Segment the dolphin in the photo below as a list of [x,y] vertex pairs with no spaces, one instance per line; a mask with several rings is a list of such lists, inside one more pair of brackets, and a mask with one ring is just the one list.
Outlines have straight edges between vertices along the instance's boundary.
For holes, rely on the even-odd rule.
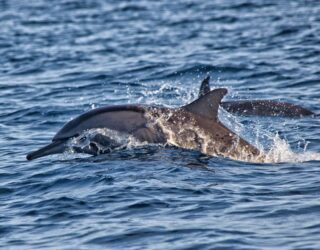
[[[247,161],[263,161],[265,157],[262,152],[221,123],[218,118],[218,109],[222,99],[227,93],[227,89],[223,88],[219,88],[209,91],[196,100],[187,105],[177,108],[171,108],[137,105],[107,106],[91,110],[79,116],[65,124],[59,132],[53,137],[52,142],[48,145],[28,154],[26,158],[30,160],[49,155],[62,153],[71,147],[73,151],[86,154],[97,155],[101,153],[106,153],[115,148],[122,147],[113,134],[122,134],[126,135],[130,138],[142,143],[152,143],[166,145],[172,145],[186,149],[197,150],[207,155],[227,157],[233,159]],[[88,142],[84,144],[72,144],[73,139],[79,142]],[[112,133],[104,133],[105,129]],[[90,133],[90,131],[95,131],[95,133]]]
[[[293,104],[285,102],[281,102],[270,100],[239,100],[237,101],[227,101],[221,103],[221,107],[228,112],[240,115],[266,116],[276,116],[289,117],[293,118],[296,117],[311,116],[316,114],[309,110],[298,105]],[[199,97],[204,95],[210,91],[210,86],[209,82],[210,80],[210,76],[208,76],[202,81],[199,92]]]

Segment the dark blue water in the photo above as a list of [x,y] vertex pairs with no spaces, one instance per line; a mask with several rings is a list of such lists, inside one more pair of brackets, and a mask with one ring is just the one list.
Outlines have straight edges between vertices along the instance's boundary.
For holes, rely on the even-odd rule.
[[92,158],[69,153],[42,158],[31,162],[25,160],[26,153],[47,144],[65,122],[88,110],[105,105],[132,103],[160,104],[170,107],[182,106],[196,98],[200,82],[207,73],[211,74],[213,86],[223,86],[229,89],[228,99],[249,98],[289,101],[320,113],[320,5],[318,0],[302,1],[255,0],[173,1],[34,0],[0,0],[0,219],[0,249],[269,249],[320,249],[320,118],[287,119],[283,118],[239,117],[220,111],[220,120],[262,149],[269,150],[270,163],[250,163],[206,156],[200,153],[181,149],[152,146],[135,147]]

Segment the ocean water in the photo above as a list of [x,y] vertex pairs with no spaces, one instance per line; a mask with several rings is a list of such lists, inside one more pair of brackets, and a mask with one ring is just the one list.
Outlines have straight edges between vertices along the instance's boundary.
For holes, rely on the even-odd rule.
[[271,249],[320,249],[320,117],[307,117],[299,119],[234,116],[220,109],[219,117],[222,122],[267,153],[269,157],[269,163],[253,163],[203,155],[199,152],[155,145],[135,146],[95,157],[69,153],[41,158],[30,162],[25,159],[27,153],[47,144],[58,130],[69,120],[88,110],[106,105],[138,103],[176,107],[189,103],[197,97],[200,82],[207,74],[211,75],[212,87],[227,87],[229,92],[225,100],[248,99],[266,99],[286,101],[303,106],[320,114],[320,3],[316,0],[238,0],[137,1],[95,0],[28,0],[0,0],[0,239],[0,249]]

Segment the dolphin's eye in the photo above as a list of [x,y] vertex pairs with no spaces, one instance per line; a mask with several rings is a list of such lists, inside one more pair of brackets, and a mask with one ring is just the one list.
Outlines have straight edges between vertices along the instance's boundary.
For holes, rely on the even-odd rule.
[[79,139],[79,142],[85,142],[86,138],[87,137],[83,136]]

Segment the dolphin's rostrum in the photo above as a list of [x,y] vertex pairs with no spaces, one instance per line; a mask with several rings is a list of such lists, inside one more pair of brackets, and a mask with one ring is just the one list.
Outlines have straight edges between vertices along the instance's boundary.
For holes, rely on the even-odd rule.
[[[172,145],[187,149],[197,150],[209,155],[228,157],[233,159],[244,160],[262,161],[264,157],[262,153],[255,147],[227,128],[218,119],[218,109],[222,98],[227,93],[227,89],[223,88],[219,88],[208,92],[193,102],[185,106],[178,108],[169,108],[135,105],[131,105],[103,107],[92,110],[81,115],[67,123],[54,137],[51,144],[28,154],[26,159],[31,160],[44,156],[63,152],[70,147],[70,140],[81,137],[87,131],[94,129],[105,129],[119,133],[125,134],[140,142],[164,144]],[[73,145],[73,151],[86,153],[94,155],[106,152],[119,146],[118,142],[109,136],[102,133],[97,133],[92,135],[89,139],[91,142],[83,146]]]

